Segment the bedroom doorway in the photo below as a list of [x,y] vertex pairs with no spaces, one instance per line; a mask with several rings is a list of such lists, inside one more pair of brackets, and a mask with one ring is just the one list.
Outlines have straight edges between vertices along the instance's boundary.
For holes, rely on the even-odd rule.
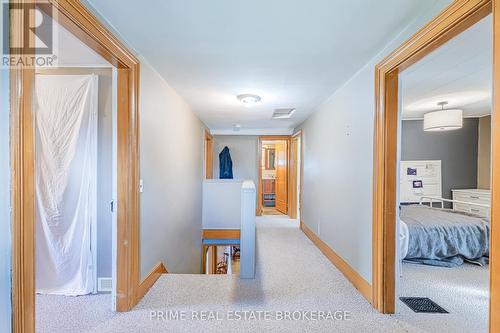
[[[398,271],[396,317],[423,330],[430,330],[442,322],[451,330],[465,332],[487,332],[488,322],[489,271],[488,267],[491,193],[490,186],[491,117],[492,16],[488,15],[417,62],[401,72],[399,85],[401,100],[399,123],[400,135],[398,146],[399,180],[398,184],[399,218],[398,224],[399,245],[396,252]],[[433,305],[436,311],[446,311],[449,313],[434,315],[413,312],[423,310],[414,308],[418,301],[423,306]]]
[[[452,331],[486,331],[495,332],[500,329],[500,319],[495,315],[500,307],[498,265],[496,255],[500,235],[494,223],[499,213],[498,195],[495,189],[499,186],[500,164],[497,147],[500,143],[500,134],[492,130],[498,126],[497,108],[499,96],[495,82],[499,69],[498,64],[486,63],[482,69],[472,60],[483,61],[485,57],[496,58],[500,52],[498,44],[491,41],[500,39],[498,24],[494,22],[498,7],[494,1],[455,1],[438,16],[376,66],[376,90],[374,186],[373,271],[372,302],[375,308],[384,313],[392,313],[424,330],[428,323],[445,322]],[[489,249],[490,264],[481,272],[483,281],[478,285],[474,282],[460,286],[445,276],[441,276],[441,287],[451,295],[455,291],[462,292],[459,305],[449,303],[446,315],[433,315],[398,312],[401,305],[398,298],[399,270],[402,265],[398,257],[403,251],[413,252],[415,233],[400,231],[399,217],[407,205],[397,206],[402,201],[411,201],[417,208],[439,204],[444,208],[448,205],[447,213],[453,209],[466,211],[456,216],[474,217],[477,228],[484,230],[486,225],[490,230],[477,238],[478,247],[492,245]],[[405,86],[411,87],[411,71],[420,68],[427,69],[437,65],[441,61],[438,75],[425,78],[425,85],[418,86],[423,77],[413,82],[414,88],[407,90],[407,97],[434,83],[443,83],[432,92],[440,99],[426,104],[421,117],[422,123],[415,125],[422,136],[436,130],[435,135],[457,135],[459,129],[472,129],[472,133],[477,137],[466,143],[476,150],[467,161],[477,164],[475,184],[452,184],[450,190],[445,190],[451,173],[444,170],[443,165],[450,155],[458,155],[449,149],[439,157],[403,158],[404,138],[408,133],[409,127],[402,124],[401,119],[405,119],[405,108],[410,111],[404,100]],[[487,188],[488,181],[479,176],[479,170],[489,163],[477,155],[482,149],[479,145],[489,138],[491,142],[491,176],[490,185],[491,199],[483,198],[486,189],[480,189],[480,179]],[[463,44],[470,31],[480,30],[481,24],[487,26],[479,39],[473,39],[474,44],[483,41],[491,48],[481,57],[481,47],[469,46],[468,51],[477,53],[468,56],[452,48],[454,44]],[[464,87],[454,86],[462,83],[482,71],[492,79],[484,85],[489,88],[489,99],[476,90],[470,94],[464,93]],[[487,133],[487,112],[476,120],[463,116],[472,109],[488,99],[491,116],[491,133]],[[474,309],[483,307],[476,316],[471,317],[470,312],[460,313],[460,306],[465,309],[469,303],[475,304]],[[444,89],[455,89],[463,105],[448,105],[453,96]],[[422,299],[409,299],[409,303],[431,307],[435,306]],[[444,83],[446,73],[459,73],[460,79]],[[441,52],[449,57],[450,63],[432,58]],[[466,190],[475,190],[468,201],[462,200]],[[405,243],[404,236],[409,238],[408,248],[403,250],[399,247]],[[440,258],[430,257],[423,260],[443,262]],[[411,142],[411,149],[422,142],[416,139]],[[410,221],[415,215],[411,212],[403,217]],[[435,149],[438,143],[427,144],[427,149]],[[460,164],[455,169],[466,169],[466,165]],[[440,207],[434,210],[440,214],[445,210]],[[469,82],[468,90],[478,82]],[[479,135],[480,123],[485,131]],[[403,279],[412,273],[406,274],[403,267]],[[426,268],[436,268],[428,262]],[[429,278],[429,274],[422,274],[423,279]],[[453,256],[446,257],[455,263]],[[459,260],[467,257],[461,253]],[[479,260],[485,255],[475,255]],[[488,245],[488,233],[492,239]],[[442,198],[449,194],[452,199]],[[440,215],[441,221],[448,218]],[[446,131],[454,127],[456,131]],[[426,295],[406,295],[417,297]]]
[[[55,290],[55,284],[64,280],[63,294],[88,294],[99,290],[99,265],[108,263],[101,289],[106,286],[109,301],[104,305],[106,310],[127,311],[137,303],[139,282],[138,263],[139,259],[138,142],[137,111],[138,61],[80,2],[49,1],[11,3],[10,30],[11,44],[36,43],[30,39],[21,39],[25,12],[32,19],[41,20],[52,27],[55,42],[64,43],[69,37],[74,43],[59,50],[56,43],[54,49],[59,63],[47,68],[29,66],[22,62],[10,69],[10,149],[13,163],[11,167],[12,191],[12,289],[13,331],[30,333],[43,328],[36,320],[36,292],[48,293]],[[107,102],[114,101],[116,112],[111,117],[111,109],[106,107],[107,119],[95,117],[100,91],[95,92],[98,85],[107,88]],[[63,253],[46,249],[45,253],[59,255],[51,264],[46,257],[41,257],[39,234],[54,242],[45,243],[63,247]],[[105,135],[107,140],[106,166],[101,169],[99,143],[100,120],[108,125]],[[62,223],[51,221],[54,217],[73,222],[79,219],[71,217],[73,211],[86,223],[71,224],[69,235],[61,242]],[[81,267],[74,268],[76,261],[64,257],[69,247],[60,243],[79,236],[78,244],[73,244],[74,259],[83,259]],[[64,302],[51,302],[43,308],[55,311],[65,308],[80,316],[84,313]],[[116,218],[116,223],[106,223],[109,233],[99,227],[99,213],[105,211],[109,222]],[[27,46],[15,55],[21,57],[36,57]],[[68,50],[75,51],[79,44],[87,48],[87,52],[63,53]],[[41,272],[40,269],[54,269],[66,272],[65,279],[58,272]],[[59,311],[60,315],[66,315],[67,324],[74,325],[74,317]],[[108,250],[102,249],[100,258],[99,242],[101,237],[109,237],[102,242]],[[54,331],[51,325],[61,323],[54,320],[49,322],[48,331]],[[71,284],[80,278],[82,283],[78,289]],[[83,60],[84,54],[91,55],[91,64]],[[47,227],[54,228],[59,232],[47,234]],[[86,88],[78,89],[73,86],[77,81]],[[99,183],[108,187],[100,193]],[[96,201],[95,192],[104,196]],[[66,100],[70,95],[75,97],[70,103]],[[92,307],[92,302],[84,302],[86,307]],[[86,252],[85,256],[77,253],[79,249]],[[58,97],[62,97],[63,103],[56,102]],[[97,321],[86,321],[94,326]],[[98,172],[96,185],[94,171]],[[47,221],[43,227],[38,223]]]

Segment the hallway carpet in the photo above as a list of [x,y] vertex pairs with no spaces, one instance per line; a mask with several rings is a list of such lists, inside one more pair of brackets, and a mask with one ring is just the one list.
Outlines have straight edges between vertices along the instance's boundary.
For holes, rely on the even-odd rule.
[[[479,322],[475,319],[483,317],[486,313],[484,307],[487,288],[487,275],[485,269],[468,266],[455,270],[437,270],[433,267],[404,265],[403,292],[406,296],[430,296],[452,313],[448,314],[415,314],[400,304],[400,313],[396,315],[381,315],[374,311],[371,306],[298,228],[298,222],[282,216],[264,216],[257,219],[257,277],[253,280],[240,280],[238,276],[224,275],[166,274],[162,276],[134,310],[127,313],[113,313],[109,311],[109,295],[87,296],[73,298],[53,296],[37,296],[37,332],[65,333],[76,332],[217,332],[367,332],[485,332],[485,320]],[[286,310],[290,313],[290,318],[284,318]],[[323,317],[319,318],[319,311],[323,311]]]
[[[298,228],[298,223],[283,216],[264,216],[257,219],[257,277],[253,280],[240,280],[238,276],[167,274],[163,275],[133,311],[126,313],[120,313],[92,330],[97,332],[265,332],[407,332],[406,326],[391,316],[381,315],[374,311],[371,306]],[[247,320],[237,320],[235,311],[247,311]],[[295,319],[291,318],[283,319],[285,311],[295,312]],[[316,311],[316,321],[304,311]],[[324,311],[325,316],[319,321],[319,311]],[[263,311],[259,321],[257,311]],[[328,310],[336,318],[328,317]],[[245,314],[240,312],[241,317],[245,319]]]

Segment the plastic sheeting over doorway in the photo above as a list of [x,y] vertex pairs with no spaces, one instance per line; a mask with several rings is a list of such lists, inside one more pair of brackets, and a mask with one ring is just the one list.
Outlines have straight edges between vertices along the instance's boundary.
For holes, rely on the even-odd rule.
[[65,295],[82,295],[96,292],[97,267],[96,258],[96,214],[97,159],[98,75],[36,75],[35,82],[36,155],[35,163],[36,171],[36,289],[37,293]]

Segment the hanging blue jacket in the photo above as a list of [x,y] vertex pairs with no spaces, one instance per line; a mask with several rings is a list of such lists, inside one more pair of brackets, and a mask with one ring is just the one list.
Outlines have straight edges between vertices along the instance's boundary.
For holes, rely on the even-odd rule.
[[231,156],[230,154],[229,147],[225,146],[219,155],[219,178],[222,179],[233,179],[232,164]]

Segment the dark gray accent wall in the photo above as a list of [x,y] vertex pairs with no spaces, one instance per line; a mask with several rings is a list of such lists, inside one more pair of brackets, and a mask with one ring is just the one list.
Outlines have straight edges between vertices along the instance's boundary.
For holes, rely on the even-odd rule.
[[462,129],[442,132],[423,132],[423,121],[419,120],[408,120],[402,122],[402,129],[401,160],[442,160],[442,196],[451,200],[451,189],[470,188],[477,188],[477,182],[478,138],[478,118],[465,118]]

